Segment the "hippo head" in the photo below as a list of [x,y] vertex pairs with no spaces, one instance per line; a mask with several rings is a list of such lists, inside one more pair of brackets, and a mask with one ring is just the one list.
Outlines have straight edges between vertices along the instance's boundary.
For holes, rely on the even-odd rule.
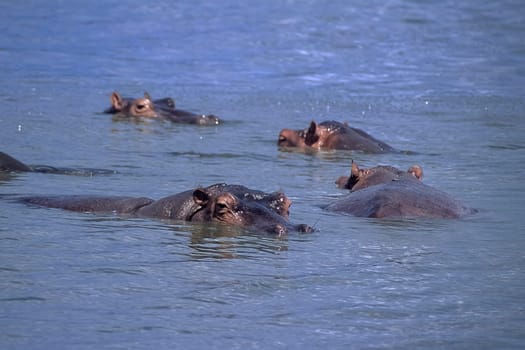
[[335,121],[327,121],[320,123],[316,123],[315,121],[311,121],[308,128],[301,130],[284,129],[279,133],[278,146],[283,147],[297,147],[302,148],[309,147],[319,149],[325,147],[332,148],[333,146],[331,142],[332,135],[340,133],[342,129],[343,129],[349,126],[346,124]]
[[147,93],[145,93],[145,97],[141,98],[133,99],[128,99],[122,98],[118,92],[113,92],[110,99],[111,99],[112,108],[119,114],[132,117],[139,117],[154,118],[158,116],[155,110],[154,104]]
[[319,141],[320,135],[317,122],[312,121],[307,129],[302,130],[282,129],[280,132],[278,140],[278,147],[296,147],[303,148],[307,146],[311,147],[315,147],[315,144]]
[[362,189],[372,186],[385,183],[391,181],[397,181],[401,179],[412,180],[422,180],[423,174],[422,168],[418,165],[411,166],[407,171],[403,171],[391,166],[378,166],[366,169],[360,169],[356,163],[352,161],[351,172],[350,176],[342,176],[336,180],[337,187],[348,189],[352,191],[356,191]]
[[154,118],[159,117],[159,110],[175,110],[175,102],[172,98],[168,97],[156,100],[153,100],[147,92],[144,93],[144,97],[135,99],[133,98],[124,98],[117,92],[113,92],[110,97],[111,107],[105,110],[105,113],[114,114],[118,114],[130,117],[139,117]]
[[193,200],[201,209],[195,212],[190,218],[191,221],[212,222],[249,227],[262,230],[267,233],[279,235],[279,236],[286,235],[290,229],[302,232],[311,232],[314,230],[307,225],[292,225],[283,217],[261,204],[250,200],[244,200],[239,198],[230,192],[215,193],[208,191],[204,188],[198,188],[193,193]]

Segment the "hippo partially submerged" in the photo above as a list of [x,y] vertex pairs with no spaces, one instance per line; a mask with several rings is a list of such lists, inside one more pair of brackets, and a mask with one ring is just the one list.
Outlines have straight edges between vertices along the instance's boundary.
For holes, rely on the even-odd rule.
[[[131,105],[136,101],[143,98],[137,98],[123,97],[117,92],[113,92],[110,97],[111,106],[105,109],[103,113],[110,114],[120,114],[118,113],[126,114]],[[175,101],[170,97],[161,98],[161,99],[152,100],[149,94],[145,91],[143,99],[151,100],[158,108],[169,109],[175,109]],[[138,111],[132,111],[135,112],[140,112]]]
[[100,196],[77,195],[28,197],[21,199],[27,203],[47,207],[83,212],[110,213],[165,219],[182,220],[193,222],[205,222],[222,223],[252,228],[273,234],[283,235],[290,231],[311,232],[313,229],[307,225],[293,225],[287,220],[288,212],[291,202],[282,192],[267,193],[249,189],[240,185],[216,184],[205,188],[201,187],[193,190],[186,191],[156,200],[144,197]]
[[218,125],[222,121],[216,116],[211,114],[207,115],[203,114],[198,114],[183,110],[176,109],[175,102],[172,98],[168,97],[157,100],[153,100],[146,91],[143,98],[122,98],[118,92],[113,92],[110,97],[111,107],[107,108],[103,113],[114,114],[120,117],[149,118],[152,119],[165,120],[176,123],[180,123],[204,125]]
[[325,207],[329,211],[348,213],[360,217],[386,218],[397,217],[458,218],[474,212],[474,210],[467,208],[460,202],[444,192],[422,183],[422,169],[418,166],[413,166],[407,171],[402,171],[394,167],[386,166],[379,166],[368,169],[359,169],[357,164],[353,163],[350,177],[341,177],[336,182],[339,186],[351,190],[350,194]]
[[0,172],[27,172],[48,173],[53,174],[76,175],[88,176],[106,174],[112,174],[117,172],[104,169],[82,168],[74,168],[56,167],[45,165],[28,165],[3,152],[0,152]]
[[278,147],[294,147],[303,150],[307,149],[326,150],[355,150],[370,153],[384,153],[396,151],[395,149],[387,144],[373,137],[360,129],[351,127],[346,124],[335,121],[326,121],[319,123],[312,121],[307,129],[301,130],[284,129],[280,131],[278,142]]
[[367,169],[360,169],[357,164],[352,161],[351,171],[350,176],[341,176],[336,181],[336,185],[340,188],[344,188],[353,191],[376,185],[393,181],[405,180],[409,181],[418,180],[422,180],[423,176],[423,169],[418,165],[412,165],[407,171],[403,171],[391,166],[384,166],[382,165]]

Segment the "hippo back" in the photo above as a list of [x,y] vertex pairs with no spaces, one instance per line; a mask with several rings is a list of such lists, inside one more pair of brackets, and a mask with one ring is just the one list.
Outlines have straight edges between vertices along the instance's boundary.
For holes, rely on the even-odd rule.
[[110,196],[73,195],[65,195],[61,196],[24,197],[21,201],[31,204],[52,208],[56,208],[73,211],[82,212],[115,213],[122,214],[132,214],[140,208],[154,201],[148,198],[142,197]]
[[368,187],[352,193],[324,208],[330,211],[341,212],[350,214],[360,217],[372,217],[376,218],[393,217],[416,217],[439,218],[458,218],[473,212],[467,208],[460,202],[456,200],[446,193],[417,181],[410,181],[400,180],[374,186]]
[[201,208],[201,207],[193,201],[193,190],[189,190],[165,197],[151,203],[141,208],[137,211],[137,215],[145,217],[150,217],[166,219],[181,220],[191,220],[192,215]]
[[326,144],[335,149],[358,150],[369,153],[382,153],[391,152],[395,150],[394,148],[384,142],[377,139],[360,129],[348,126],[349,125],[338,125],[341,123],[333,124],[336,123],[332,121],[330,122],[326,122],[320,123],[320,126],[328,127],[334,130]]
[[10,171],[23,172],[27,172],[31,171],[31,168],[18,160],[3,152],[0,152],[0,171]]

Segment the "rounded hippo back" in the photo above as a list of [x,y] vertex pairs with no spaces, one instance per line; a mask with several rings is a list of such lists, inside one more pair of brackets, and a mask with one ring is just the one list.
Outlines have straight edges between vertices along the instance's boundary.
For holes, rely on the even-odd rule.
[[473,212],[474,211],[464,206],[461,202],[456,200],[446,193],[424,184],[420,182],[408,181],[392,181],[387,183],[369,187],[353,192],[346,196],[325,207],[326,210],[351,214],[360,217],[382,218],[403,217],[448,218],[458,218]]

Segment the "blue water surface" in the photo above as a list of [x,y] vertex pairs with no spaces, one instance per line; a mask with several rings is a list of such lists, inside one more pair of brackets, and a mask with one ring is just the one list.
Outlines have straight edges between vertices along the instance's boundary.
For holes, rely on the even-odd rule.
[[[296,1],[290,0],[248,1],[30,1],[0,3],[0,102],[0,150],[30,164],[110,169],[115,175],[75,176],[30,173],[1,175],[0,184],[0,347],[4,349],[230,349],[287,348],[425,349],[522,348],[525,341],[525,219],[525,140],[525,4],[521,1]],[[69,212],[25,206],[14,199],[24,195],[73,194],[129,195],[156,198],[218,182],[235,183],[266,191],[283,190],[292,200],[291,221],[316,226],[315,233],[277,238],[238,228]],[[364,167],[386,164],[405,169],[415,163],[424,167],[425,183],[442,189],[479,211],[460,220],[384,220],[360,218],[326,212],[321,207],[346,193],[333,185],[336,178],[348,173],[352,159]],[[376,155],[342,152],[297,153],[278,150],[276,143],[280,128],[305,128],[312,119],[345,121],[406,152]],[[216,127],[113,121],[104,111],[114,90],[126,96],[141,96],[146,90],[155,98],[172,96],[180,109],[220,115],[227,122]]]

